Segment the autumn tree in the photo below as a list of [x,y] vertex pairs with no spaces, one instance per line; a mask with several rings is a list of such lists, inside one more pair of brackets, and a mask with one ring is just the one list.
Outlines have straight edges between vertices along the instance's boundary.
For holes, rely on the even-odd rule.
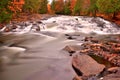
[[58,14],[63,14],[64,12],[64,0],[58,0],[56,1],[55,2],[55,13]]
[[70,15],[72,11],[71,12],[70,5],[70,0],[66,0],[68,1],[65,1],[64,6],[64,14],[66,15]]
[[7,22],[9,22],[11,20],[12,16],[12,12],[9,7],[9,6],[11,2],[11,0],[1,0],[0,3],[0,23]]
[[73,9],[73,14],[76,15],[80,15],[80,11],[82,10],[82,6],[83,0],[77,0]]
[[57,1],[53,0],[51,4],[51,8],[54,12],[55,10],[56,2]]
[[119,13],[120,9],[120,0],[98,0],[97,2],[98,10],[103,13],[108,14],[113,14],[112,17],[113,18],[115,18],[118,11]]
[[47,13],[47,7],[48,1],[46,0],[40,0],[40,2],[39,6],[40,4],[39,13],[43,13],[41,14],[46,13]]
[[70,8],[73,14],[73,10],[75,6],[76,2],[76,0],[70,0]]

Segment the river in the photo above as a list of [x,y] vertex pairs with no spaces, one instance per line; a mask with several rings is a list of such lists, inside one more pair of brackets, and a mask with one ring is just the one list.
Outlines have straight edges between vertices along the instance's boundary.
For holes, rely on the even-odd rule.
[[[14,30],[10,32],[3,32],[4,28],[0,30],[0,64],[0,80],[72,80],[73,78],[76,74],[72,68],[71,62],[71,58],[72,58],[67,52],[63,51],[63,48],[67,45],[79,45],[84,42],[82,41],[85,37],[86,36],[93,36],[115,34],[120,34],[120,32],[119,28],[116,24],[103,19],[98,17],[94,18],[95,17],[79,16],[64,16],[60,15],[62,16],[49,17],[51,18],[41,20],[39,21],[43,22],[42,24],[38,22],[39,20],[33,21],[34,22],[29,21],[18,23],[16,24],[17,28]],[[66,34],[69,34],[74,35],[75,39],[77,36],[77,40],[71,40],[67,38]],[[41,27],[41,31],[36,31],[36,28],[31,28],[35,23]],[[9,24],[4,27],[8,27],[11,25]]]

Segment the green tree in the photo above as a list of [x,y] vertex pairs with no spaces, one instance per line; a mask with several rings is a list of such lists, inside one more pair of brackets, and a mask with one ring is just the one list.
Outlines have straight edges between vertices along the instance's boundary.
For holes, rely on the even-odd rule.
[[1,0],[0,3],[0,23],[9,22],[11,20],[12,16],[12,12],[9,8],[9,6],[11,2],[11,0]]
[[40,6],[40,0],[25,0],[25,5],[24,3],[23,10],[24,12],[33,13],[38,13]]
[[96,14],[98,10],[98,8],[96,4],[97,2],[97,0],[90,0],[90,5],[88,11],[89,14],[92,14],[92,16],[96,16]]
[[57,1],[53,0],[51,4],[51,8],[54,12],[55,10],[55,8],[56,2]]
[[48,1],[46,0],[40,0],[40,6],[39,13],[43,13],[41,14],[46,13],[47,13],[47,7]]
[[119,13],[120,9],[120,0],[98,0],[97,2],[98,10],[103,13],[108,14],[112,14],[110,13],[114,14],[112,16],[112,18],[115,18],[118,11]]
[[76,15],[80,15],[80,11],[82,10],[82,5],[83,1],[81,0],[77,0],[73,10],[73,14]]
[[64,9],[64,14],[66,15],[70,15],[72,12],[70,8],[71,4],[70,5],[70,0],[66,1],[65,0]]

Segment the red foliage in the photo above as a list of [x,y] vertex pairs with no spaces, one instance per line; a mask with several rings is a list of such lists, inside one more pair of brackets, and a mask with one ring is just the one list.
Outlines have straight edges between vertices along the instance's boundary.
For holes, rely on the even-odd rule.
[[71,0],[71,7],[70,5],[71,11],[73,11],[75,5],[77,0]]
[[62,11],[64,7],[64,0],[60,0],[56,1],[55,11],[56,10],[57,11]]

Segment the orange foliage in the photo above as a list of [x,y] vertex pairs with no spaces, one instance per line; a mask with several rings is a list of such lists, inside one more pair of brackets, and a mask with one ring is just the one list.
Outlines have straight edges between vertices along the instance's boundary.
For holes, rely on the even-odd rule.
[[84,0],[83,4],[85,5],[81,5],[84,7],[82,8],[88,8],[90,5],[90,0]]
[[22,5],[26,2],[23,0],[13,0],[13,2],[12,0],[13,4],[20,5]]
[[71,5],[70,8],[72,12],[73,10],[77,0],[71,0]]
[[23,0],[13,0],[10,4],[9,9],[14,12],[15,15],[17,12],[21,12],[22,11],[22,7],[25,3],[25,1]]
[[55,9],[57,11],[62,11],[64,7],[64,0],[59,0],[56,2]]
[[53,14],[53,12],[51,8],[51,5],[49,4],[47,4],[48,13],[51,14]]

